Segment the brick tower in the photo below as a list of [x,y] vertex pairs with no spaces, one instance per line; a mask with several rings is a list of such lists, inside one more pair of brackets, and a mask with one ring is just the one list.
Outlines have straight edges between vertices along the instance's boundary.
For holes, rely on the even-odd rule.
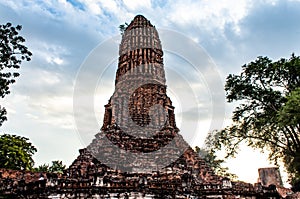
[[[108,170],[116,172],[121,176],[123,180],[127,180],[126,174],[130,173],[133,175],[143,175],[146,179],[151,180],[155,172],[166,172],[171,175],[173,180],[181,180],[187,176],[195,183],[212,183],[219,184],[220,180],[205,163],[184,140],[180,134],[175,121],[174,107],[171,100],[167,95],[167,90],[163,59],[163,53],[161,43],[156,29],[143,15],[137,15],[127,27],[122,34],[122,38],[119,50],[119,58],[115,81],[115,90],[105,107],[105,112],[101,131],[95,137],[89,146],[85,149],[80,150],[80,155],[69,168],[70,176],[76,175],[75,173],[80,167],[81,173],[88,175],[104,176],[103,172]],[[170,179],[163,177],[156,182],[171,183]],[[91,174],[89,164],[95,165],[94,171],[98,174]]]
[[[179,132],[175,121],[174,108],[170,99],[166,94],[165,75],[163,60],[163,53],[157,30],[154,27],[143,15],[137,15],[124,32],[120,46],[118,68],[116,73],[115,86],[115,91],[105,108],[105,112],[103,124],[101,130],[106,134],[109,139],[119,147],[132,152],[150,152],[155,151],[164,146]],[[115,131],[120,128],[119,132]]]
[[[160,169],[175,161],[189,146],[178,133],[179,129],[176,126],[174,111],[171,100],[166,93],[166,82],[163,61],[163,53],[158,33],[154,26],[142,15],[137,15],[125,30],[122,35],[122,40],[119,49],[119,58],[118,67],[115,80],[115,90],[107,105],[105,105],[105,111],[103,124],[101,131],[88,147],[88,149],[96,158],[113,167],[128,171],[150,171]],[[105,149],[110,151],[105,155]]]

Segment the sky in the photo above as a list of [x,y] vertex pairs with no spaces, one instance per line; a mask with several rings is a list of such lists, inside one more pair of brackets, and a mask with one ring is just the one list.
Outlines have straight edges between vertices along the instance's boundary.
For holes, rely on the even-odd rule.
[[[183,0],[76,0],[36,0],[32,1],[20,0],[0,0],[0,24],[11,22],[15,25],[19,24],[23,27],[20,34],[26,39],[26,45],[33,54],[32,61],[22,64],[20,71],[20,76],[11,88],[11,94],[0,100],[1,104],[8,110],[8,119],[1,128],[1,133],[8,133],[21,135],[29,138],[39,151],[34,155],[35,164],[51,163],[52,160],[61,160],[68,165],[78,156],[78,149],[85,147],[101,127],[104,111],[104,107],[114,90],[114,81],[118,55],[116,50],[112,61],[103,65],[98,50],[105,56],[104,45],[110,41],[120,41],[119,25],[130,22],[137,14],[142,14],[158,29],[165,53],[164,60],[168,88],[168,92],[176,108],[176,120],[179,127],[185,122],[189,126],[198,125],[193,134],[185,133],[190,130],[182,125],[181,132],[192,146],[201,145],[207,133],[213,128],[222,128],[230,123],[231,114],[235,104],[226,104],[225,99],[219,98],[221,106],[219,115],[224,125],[212,126],[211,122],[215,119],[212,112],[214,104],[214,86],[224,85],[226,76],[232,73],[236,74],[240,72],[242,65],[256,59],[257,56],[267,56],[273,60],[277,60],[282,57],[288,58],[293,52],[299,56],[300,30],[300,0],[294,0]],[[244,181],[255,183],[258,177],[257,168],[271,166],[266,159],[267,155],[243,146],[238,156],[234,159],[228,160],[226,165]],[[85,85],[79,78],[83,67],[97,56],[94,63],[98,61],[98,68],[101,74],[96,73],[97,83],[93,89],[93,101],[80,101],[82,106],[78,107],[74,106],[75,89],[77,84]],[[183,50],[189,55],[193,55],[195,43],[211,64],[211,71],[201,71],[195,75],[188,58],[172,53],[178,34],[193,42],[194,48]],[[190,89],[196,100],[197,109],[186,101],[186,92]],[[80,118],[87,133],[78,130],[76,112],[80,109]],[[213,80],[211,72],[219,78]],[[93,106],[92,110],[87,109],[86,105]],[[186,84],[191,88],[184,89]],[[172,33],[174,37],[166,37]]]

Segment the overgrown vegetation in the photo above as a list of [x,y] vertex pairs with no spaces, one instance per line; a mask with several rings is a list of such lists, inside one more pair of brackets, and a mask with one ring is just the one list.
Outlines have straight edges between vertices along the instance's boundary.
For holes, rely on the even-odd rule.
[[[3,98],[10,93],[10,85],[15,83],[16,79],[20,74],[16,71],[20,68],[22,61],[30,61],[32,54],[25,45],[22,44],[26,41],[23,37],[19,35],[19,31],[21,31],[22,27],[21,25],[14,26],[10,23],[3,24],[5,25],[0,25],[0,96]],[[0,127],[3,122],[7,120],[6,113],[7,115],[6,109],[0,105]]]
[[245,143],[249,146],[260,150],[264,152],[269,152],[269,160],[275,163],[282,161],[287,169],[291,183],[294,184],[299,183],[300,179],[300,82],[300,57],[293,54],[289,59],[283,58],[277,61],[273,61],[267,57],[259,57],[255,60],[242,66],[242,72],[238,75],[230,74],[227,78],[225,87],[227,102],[241,102],[235,109],[232,116],[233,124],[222,130],[211,132],[208,140],[211,147],[210,152],[213,153],[218,150],[225,149],[228,157],[234,156],[238,152],[240,143]]

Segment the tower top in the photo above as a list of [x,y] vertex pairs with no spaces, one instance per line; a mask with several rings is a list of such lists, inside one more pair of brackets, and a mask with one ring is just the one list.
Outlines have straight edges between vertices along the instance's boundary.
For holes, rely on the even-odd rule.
[[137,15],[131,22],[126,29],[127,30],[131,30],[136,28],[149,27],[154,27],[147,18],[146,18],[142,15]]
[[[128,80],[130,72],[134,72],[134,70],[143,71],[142,74],[148,74],[159,82],[165,85],[165,74],[163,64],[163,53],[160,39],[157,31],[155,27],[145,17],[141,15],[137,15],[131,22],[125,30],[122,37],[121,43],[119,49],[119,56],[118,69],[116,75],[116,79],[115,84],[117,84],[123,75],[127,74],[127,80]],[[134,76],[129,77],[133,80],[137,80],[138,77]]]

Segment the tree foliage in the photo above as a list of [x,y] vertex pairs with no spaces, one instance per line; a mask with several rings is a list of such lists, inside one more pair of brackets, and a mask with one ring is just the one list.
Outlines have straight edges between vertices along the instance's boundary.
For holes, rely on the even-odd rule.
[[236,101],[241,103],[234,110],[232,119],[234,124],[222,130],[212,132],[209,136],[209,145],[213,146],[213,150],[219,150],[224,147],[227,153],[227,157],[233,156],[238,152],[240,143],[246,143],[248,146],[269,152],[269,159],[275,163],[279,160],[283,161],[292,178],[300,172],[300,140],[299,99],[300,77],[300,58],[292,54],[289,59],[281,59],[274,62],[267,57],[258,57],[256,60],[242,66],[242,72],[238,75],[230,74],[227,78],[225,88],[227,101],[232,102]]
[[47,164],[41,164],[43,165],[39,165],[38,167],[33,168],[33,171],[38,172],[49,172],[49,165]]
[[[287,101],[278,114],[279,120],[278,124],[283,127],[288,125],[291,129],[295,129],[295,133],[297,133],[299,137],[296,137],[296,141],[300,142],[299,141],[300,133],[299,129],[300,127],[300,87],[298,87],[287,96]],[[300,147],[298,144],[298,149],[297,147],[294,151],[294,155],[284,156],[283,160],[290,175],[290,178],[293,185],[298,184],[298,189],[296,190],[300,191],[300,186],[299,188],[300,180]],[[293,148],[292,145],[291,148]]]
[[229,172],[229,168],[221,165],[225,163],[225,160],[221,159],[218,159],[215,153],[211,151],[206,149],[200,148],[197,146],[196,145],[195,150],[199,155],[199,156],[203,158],[207,164],[215,173],[216,174],[223,177],[227,177],[233,180],[237,179],[237,177],[236,175]]
[[121,33],[122,36],[124,34],[124,32],[128,26],[129,24],[125,22],[124,24],[119,25],[119,29]]
[[[22,44],[26,41],[23,37],[19,35],[19,32],[22,28],[22,26],[18,25],[14,27],[11,23],[7,23],[4,25],[0,25],[0,97],[4,98],[8,94],[10,93],[9,86],[15,82],[15,79],[20,75],[17,71],[20,67],[22,61],[30,61],[32,54],[25,45]],[[6,112],[5,108],[0,106],[0,127],[6,119]]]
[[52,165],[50,167],[48,164],[44,164],[37,167],[33,169],[34,171],[39,172],[45,172],[58,173],[62,174],[66,168],[66,165],[63,164],[62,161],[56,160],[57,161],[52,161]]
[[28,141],[30,139],[23,137],[15,135],[13,135],[5,134],[0,136],[0,168],[12,169],[17,170],[21,170],[23,169],[28,170],[32,169],[33,165],[34,165],[34,161],[32,158],[33,154],[38,150]]
[[57,173],[61,173],[62,174],[66,168],[66,166],[61,162],[63,161],[52,161],[52,164],[49,168],[49,172]]

